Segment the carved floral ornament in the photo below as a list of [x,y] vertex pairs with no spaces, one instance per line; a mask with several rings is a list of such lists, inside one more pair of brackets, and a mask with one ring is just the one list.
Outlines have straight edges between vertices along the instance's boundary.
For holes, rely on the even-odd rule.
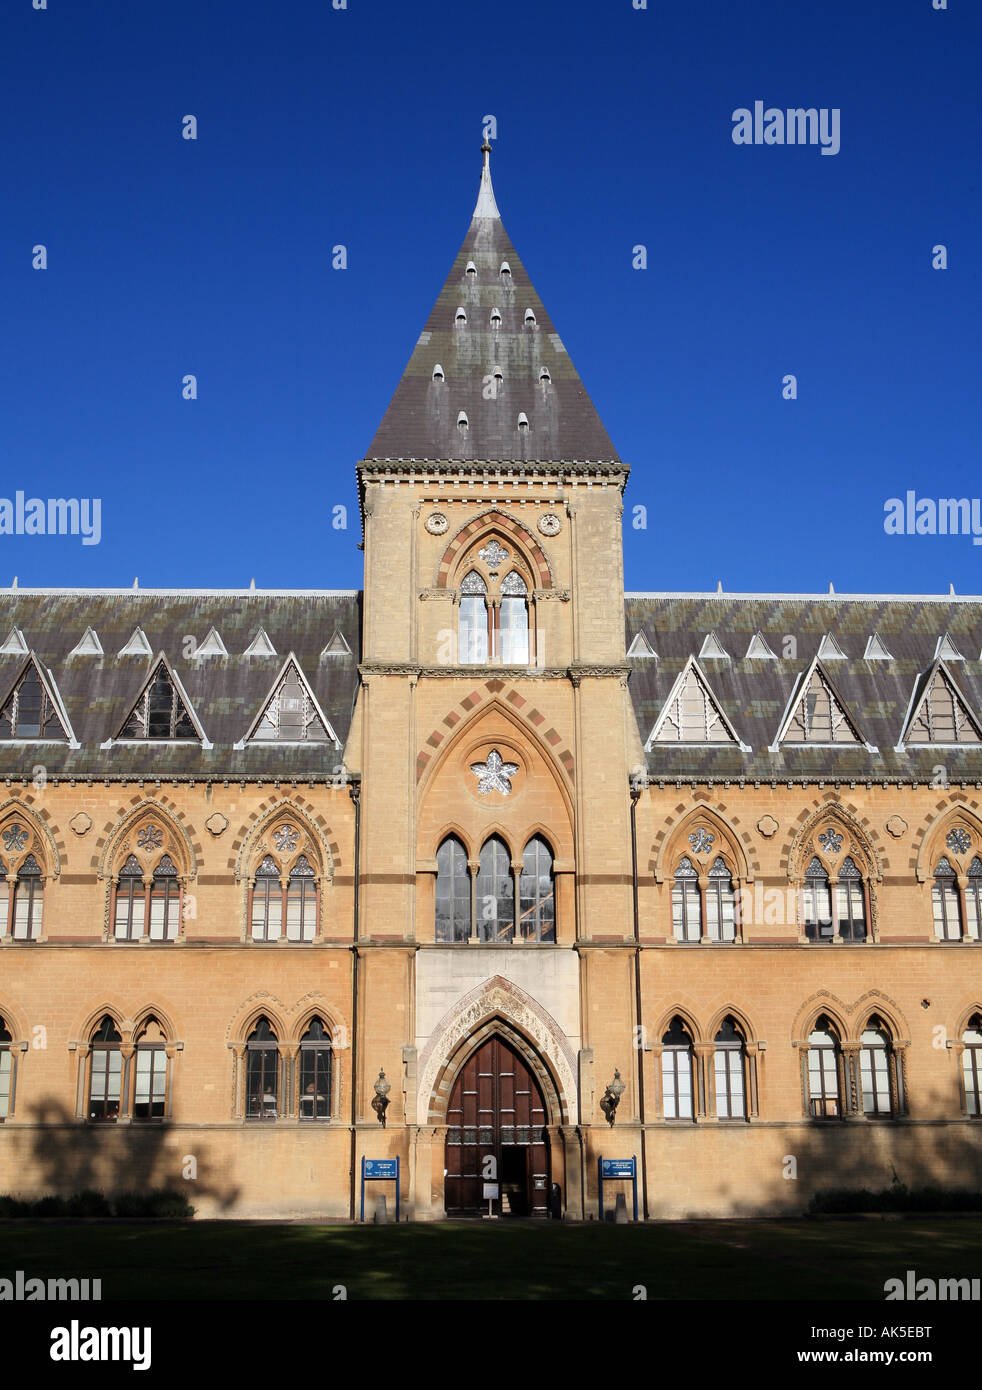
[[427,531],[433,535],[440,535],[446,532],[449,526],[449,521],[446,515],[441,512],[437,511],[430,514],[427,518],[424,524]]
[[550,537],[557,535],[561,529],[562,523],[560,517],[554,513],[547,513],[539,519],[537,524],[540,532],[544,535]]
[[176,866],[179,878],[185,879],[184,868],[185,857],[183,845],[173,833],[165,820],[151,813],[134,824],[116,847],[113,860],[114,872],[118,874],[122,866],[134,861],[147,877],[166,859],[165,869],[170,872],[169,865]]
[[0,831],[0,854],[8,876],[15,876],[22,866],[37,873],[33,866],[36,862],[44,873],[39,840],[28,821],[20,818],[15,814],[6,821]]
[[477,792],[481,795],[486,795],[492,792],[498,792],[503,796],[509,796],[512,790],[512,780],[520,770],[518,764],[503,760],[500,752],[493,748],[488,754],[485,761],[470,764],[470,770],[478,779]]
[[254,849],[253,870],[264,867],[268,870],[274,864],[282,877],[287,877],[294,868],[305,876],[312,874],[316,878],[320,877],[320,856],[312,838],[301,821],[287,815],[272,824],[261,836]]

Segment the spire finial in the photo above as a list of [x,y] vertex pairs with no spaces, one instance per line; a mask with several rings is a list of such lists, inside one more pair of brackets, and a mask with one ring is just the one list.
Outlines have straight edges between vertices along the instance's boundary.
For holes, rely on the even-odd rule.
[[492,147],[486,134],[481,147],[483,162],[480,189],[478,199],[473,214],[473,218],[489,218],[500,219],[500,214],[497,207],[491,182],[489,161]]

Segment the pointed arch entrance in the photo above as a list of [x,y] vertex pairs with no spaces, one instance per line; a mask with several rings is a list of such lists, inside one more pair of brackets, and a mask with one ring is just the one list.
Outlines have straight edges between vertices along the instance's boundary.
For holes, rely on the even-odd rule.
[[493,1205],[494,1212],[515,1216],[547,1216],[551,1177],[551,1161],[546,1104],[540,1083],[519,1051],[496,1030],[479,1042],[457,1074],[448,1103],[445,1148],[445,1205],[448,1216],[483,1214],[489,1209],[484,1187],[487,1172],[497,1173],[499,1196]]

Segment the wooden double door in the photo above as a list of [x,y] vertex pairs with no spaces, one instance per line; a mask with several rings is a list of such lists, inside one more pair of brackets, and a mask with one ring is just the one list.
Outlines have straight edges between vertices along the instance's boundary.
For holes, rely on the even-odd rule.
[[[504,1216],[547,1216],[550,1181],[550,1168],[545,1106],[540,1086],[521,1056],[503,1039],[493,1036],[482,1044],[466,1062],[453,1087],[447,1117],[445,1204],[449,1216],[488,1213],[488,1200],[484,1195],[487,1169],[496,1172],[500,1196],[493,1203],[493,1211]],[[486,1163],[488,1156],[496,1160],[493,1166]]]

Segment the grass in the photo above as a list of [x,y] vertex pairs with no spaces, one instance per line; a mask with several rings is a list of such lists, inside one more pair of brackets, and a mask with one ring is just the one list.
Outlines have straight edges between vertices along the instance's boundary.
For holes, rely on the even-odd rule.
[[977,1277],[982,1263],[982,1216],[942,1220],[926,1216],[907,1220],[694,1221],[643,1226],[459,1223],[391,1227],[209,1222],[158,1224],[20,1222],[0,1225],[0,1277],[11,1277],[18,1267],[28,1276],[101,1277],[103,1299],[333,1299],[335,1286],[344,1285],[349,1299],[631,1300],[634,1286],[644,1284],[648,1299],[883,1299],[883,1282],[911,1268],[929,1277]]

